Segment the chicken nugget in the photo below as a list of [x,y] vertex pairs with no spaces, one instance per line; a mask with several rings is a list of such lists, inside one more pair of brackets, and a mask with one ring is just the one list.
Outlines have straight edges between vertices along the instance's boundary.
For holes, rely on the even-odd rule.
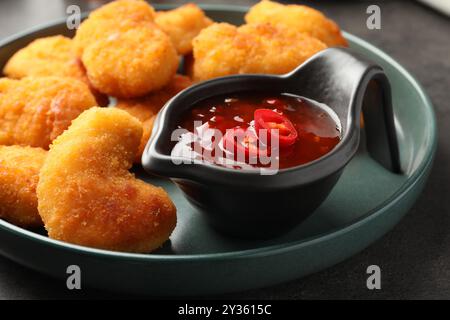
[[116,33],[127,31],[143,24],[147,24],[153,22],[155,17],[155,10],[146,1],[140,0],[120,0],[113,1],[91,12],[88,18],[82,22],[76,33],[74,39],[75,49],[80,57],[84,48],[98,40],[106,38]]
[[43,225],[42,221],[38,212],[38,203],[36,193],[36,189],[39,177],[39,172],[44,162],[47,152],[40,148],[36,148],[16,146],[0,146],[0,218],[21,227],[28,228],[38,227]]
[[53,77],[44,77],[36,78],[29,77],[19,80],[14,80],[6,78],[0,78],[0,145],[26,145],[47,149],[52,140],[61,134],[80,113],[89,108],[96,105],[96,101],[86,84],[73,78]]
[[175,9],[163,12],[157,12],[155,20],[156,24],[170,37],[179,55],[185,55],[192,51],[192,41],[198,34],[201,30],[213,23],[213,21],[207,17],[202,9],[195,4],[189,3]]
[[150,139],[153,128],[155,118],[156,120],[156,115],[155,115],[150,118],[142,122],[143,128],[143,133],[139,147],[134,162],[137,163],[141,163],[141,161],[142,155],[144,151],[148,141]]
[[33,76],[37,77],[44,76],[51,76],[74,77],[81,80],[85,78],[85,75],[77,57],[74,53],[71,39],[60,35],[55,36],[40,38],[33,41],[27,46],[16,52],[8,61],[3,70],[4,74],[9,77],[19,79],[28,76]]
[[307,6],[301,5],[285,5],[275,2],[267,0],[263,0],[252,7],[245,16],[246,23],[264,23],[283,24],[296,31],[305,33],[322,41],[328,46],[348,46],[347,42],[341,33],[338,25],[333,21],[324,16],[321,12]]
[[176,74],[169,83],[162,89],[140,98],[128,99],[118,99],[117,102],[116,107],[126,111],[141,121],[147,120],[157,113],[164,105],[169,100],[178,93],[191,85],[192,81],[187,77],[182,75]]
[[234,74],[254,73],[275,74],[284,74],[292,70],[316,53],[326,48],[325,44],[318,40],[305,34],[299,33],[282,25],[274,25],[266,23],[244,25],[238,28],[226,23],[218,23],[203,29],[193,42],[194,63],[193,68],[193,77],[195,81],[206,80],[212,78]]
[[135,162],[140,164],[143,151],[151,135],[154,120],[156,115],[165,104],[169,100],[179,92],[190,86],[192,82],[188,77],[176,74],[173,78],[170,83],[160,90],[141,98],[129,99],[118,99],[116,106],[118,108],[126,111],[141,121],[143,125],[144,130],[139,150],[136,156]]
[[178,67],[179,60],[176,52],[168,36],[156,27],[146,27],[135,28],[125,32],[116,34],[108,38],[96,41],[85,49],[82,58],[90,83],[101,92],[109,95],[126,98],[137,97],[159,89],[166,85],[174,75]]
[[81,59],[76,56],[74,52],[73,43],[72,39],[60,35],[36,39],[27,46],[16,52],[8,61],[3,70],[4,74],[11,78],[20,79],[24,77],[44,77],[48,76],[69,77],[75,78],[86,83],[95,97],[99,105],[104,106],[108,105],[108,98],[96,90],[91,86],[87,77],[85,68],[82,64]]
[[91,108],[80,115],[65,132],[54,141],[41,170],[37,191],[39,212],[50,237],[55,239],[86,246],[117,251],[138,252],[148,252],[157,248],[167,240],[176,224],[176,208],[165,191],[161,188],[153,186],[135,178],[128,170],[132,165],[142,137],[142,125],[139,120],[122,110],[115,108]]
[[179,60],[175,49],[170,39],[154,22],[155,13],[153,8],[143,0],[119,0],[105,5],[91,13],[88,18],[80,26],[74,38],[76,52],[80,56],[87,71],[89,82],[99,91],[108,95],[126,98],[138,97],[159,89],[168,83],[178,67]]

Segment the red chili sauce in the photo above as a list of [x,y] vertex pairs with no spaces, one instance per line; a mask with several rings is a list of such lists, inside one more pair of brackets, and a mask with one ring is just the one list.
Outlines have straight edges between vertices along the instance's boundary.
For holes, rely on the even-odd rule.
[[[301,165],[317,159],[328,153],[339,143],[341,134],[339,120],[335,113],[327,106],[302,97],[289,94],[269,94],[257,93],[241,93],[224,96],[218,96],[201,101],[188,111],[182,115],[179,127],[187,130],[192,134],[197,133],[205,128],[218,129],[221,133],[217,139],[213,138],[208,142],[202,141],[198,143],[191,141],[190,150],[195,153],[195,158],[221,165],[225,165],[214,152],[207,157],[200,156],[207,149],[211,149],[211,141],[219,144],[221,150],[229,154],[235,162],[224,166],[235,168],[268,166],[258,161],[250,161],[250,158],[258,157],[260,152],[265,152],[269,155],[276,154],[277,166],[281,169]],[[237,151],[245,153],[245,161],[237,161],[236,155]],[[261,129],[266,129],[263,133],[257,134]],[[242,140],[235,139],[241,134]]]

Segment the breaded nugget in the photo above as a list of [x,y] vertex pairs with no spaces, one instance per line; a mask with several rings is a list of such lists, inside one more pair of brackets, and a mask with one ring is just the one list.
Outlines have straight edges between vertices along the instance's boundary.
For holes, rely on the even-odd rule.
[[348,43],[342,35],[339,27],[336,23],[324,16],[321,12],[307,6],[299,5],[285,5],[275,2],[267,0],[263,0],[252,7],[245,16],[246,23],[264,23],[283,24],[296,31],[306,33],[322,41],[328,46],[348,46]]
[[16,52],[9,60],[3,70],[4,74],[11,78],[19,79],[30,76],[37,77],[55,76],[62,77],[73,77],[86,83],[95,97],[99,105],[105,106],[108,102],[107,97],[101,94],[91,86],[88,80],[84,66],[82,64],[81,59],[76,56],[74,52],[73,43],[72,39],[60,35],[36,39],[27,46]]
[[170,83],[160,90],[141,98],[129,99],[118,99],[116,106],[118,108],[126,111],[138,119],[143,123],[144,132],[142,138],[141,144],[135,160],[136,163],[140,163],[141,159],[142,153],[152,132],[153,123],[155,116],[168,100],[169,100],[179,92],[190,86],[192,82],[188,77],[176,74],[173,78]]
[[154,115],[163,107],[165,103],[178,93],[191,85],[192,81],[187,77],[182,75],[176,74],[169,83],[162,89],[140,98],[128,99],[118,99],[117,102],[116,107],[126,111],[141,121],[145,121]]
[[36,189],[39,177],[39,172],[44,162],[47,152],[40,148],[36,148],[16,146],[0,146],[0,218],[21,227],[27,228],[38,227],[43,225],[42,221],[38,213],[38,203],[36,193]]
[[326,48],[325,44],[316,39],[281,25],[273,25],[266,23],[244,25],[238,28],[226,23],[218,23],[203,29],[193,42],[193,51],[194,57],[193,76],[195,81],[199,81],[233,74],[254,73],[281,74],[289,72],[314,54]]
[[156,24],[170,37],[179,55],[185,55],[192,51],[192,41],[198,34],[201,30],[213,23],[213,21],[207,17],[202,9],[195,4],[189,3],[175,9],[163,12],[157,12],[155,20]]
[[80,57],[84,48],[98,40],[106,38],[116,33],[127,31],[143,24],[153,23],[155,15],[154,9],[147,2],[140,0],[121,0],[111,2],[91,12],[88,18],[82,22],[74,37],[75,49]]
[[61,134],[80,113],[89,108],[96,105],[96,101],[86,84],[73,78],[53,77],[44,77],[36,78],[29,77],[18,80],[14,80],[6,78],[0,78],[0,145],[27,145],[47,149],[52,140]]
[[126,98],[137,97],[159,89],[166,85],[174,75],[178,67],[179,60],[176,52],[168,36],[157,28],[143,27],[138,27],[95,42],[86,48],[81,59],[86,67],[89,80],[93,86],[101,92],[109,95]]
[[142,124],[126,112],[115,108],[92,108],[80,115],[64,133],[53,142],[41,172],[37,191],[40,214],[50,237],[71,243],[109,250],[135,252],[148,252],[157,248],[168,239],[176,224],[176,208],[165,191],[161,188],[153,186],[135,178],[128,170],[132,165],[142,137]]
[[138,97],[159,89],[168,83],[178,67],[179,60],[175,49],[169,37],[153,22],[155,14],[153,8],[144,1],[136,0],[120,0],[108,4],[92,12],[89,17],[80,26],[74,39],[76,51],[80,56],[87,71],[88,78],[93,87],[105,94],[125,98]]
[[74,77],[80,79],[84,79],[85,75],[77,57],[74,53],[71,39],[60,35],[41,38],[35,40],[25,47],[16,52],[8,61],[3,70],[4,74],[9,77],[19,79],[28,76],[51,76]]
[[143,133],[139,147],[134,162],[137,163],[141,163],[141,161],[142,155],[149,139],[150,139],[153,128],[154,122],[156,115],[155,115],[150,118],[142,122],[143,128]]
[[134,21],[137,23],[144,21],[153,21],[155,16],[155,12],[153,7],[149,5],[147,1],[143,0],[116,0],[108,3],[91,12],[90,17],[100,18],[104,19],[108,19],[123,20],[125,19]]

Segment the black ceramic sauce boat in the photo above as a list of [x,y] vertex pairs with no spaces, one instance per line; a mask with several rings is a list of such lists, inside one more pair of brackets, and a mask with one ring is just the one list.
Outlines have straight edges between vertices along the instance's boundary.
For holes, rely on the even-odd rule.
[[[277,235],[294,227],[306,218],[322,203],[338,180],[344,168],[357,151],[360,141],[360,115],[363,111],[368,153],[387,169],[399,174],[400,168],[398,145],[395,130],[389,83],[382,69],[346,49],[330,48],[315,55],[292,72],[285,75],[237,75],[210,80],[191,87],[180,93],[166,104],[155,121],[152,137],[147,145],[142,158],[143,167],[150,173],[170,177],[181,189],[191,204],[201,212],[214,227],[228,234],[241,237],[258,237],[265,238]],[[333,150],[315,161],[302,165],[280,170],[274,175],[261,175],[259,171],[233,170],[206,162],[191,164],[175,164],[171,155],[173,144],[171,136],[177,125],[181,114],[201,100],[214,96],[246,91],[279,92],[303,96],[327,105],[335,112],[341,123],[342,134],[341,140]]]

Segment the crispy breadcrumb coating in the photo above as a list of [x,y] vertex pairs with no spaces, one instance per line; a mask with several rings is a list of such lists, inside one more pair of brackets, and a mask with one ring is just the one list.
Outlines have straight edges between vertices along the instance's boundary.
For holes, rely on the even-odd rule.
[[44,77],[48,76],[69,77],[75,78],[87,84],[95,97],[98,105],[105,106],[109,103],[107,97],[99,92],[91,86],[80,58],[75,55],[73,43],[72,39],[58,35],[55,36],[40,38],[33,41],[30,44],[16,52],[8,61],[3,70],[4,74],[11,78],[20,79],[24,77]]
[[161,12],[157,12],[155,20],[156,24],[170,37],[179,55],[186,55],[192,51],[192,41],[198,34],[201,30],[213,23],[213,21],[207,17],[202,9],[195,4],[189,3],[172,10]]
[[116,107],[126,111],[138,119],[143,123],[144,131],[140,147],[135,160],[136,163],[140,163],[143,150],[149,139],[152,131],[154,118],[159,111],[165,104],[169,100],[178,93],[191,85],[192,81],[188,77],[176,74],[173,78],[170,83],[160,90],[141,98],[129,99],[118,99],[117,102]]
[[71,39],[60,35],[55,36],[40,38],[33,41],[30,44],[16,52],[8,61],[3,70],[4,74],[9,77],[18,79],[29,76],[41,77],[42,76],[51,76],[74,77],[83,80],[86,78],[85,74],[80,64],[79,60],[74,53]]
[[21,227],[28,228],[38,227],[43,225],[42,221],[38,213],[38,203],[36,193],[36,189],[39,177],[39,172],[44,162],[47,152],[40,148],[36,148],[17,146],[0,146],[0,218]]
[[14,80],[6,78],[0,78],[0,145],[26,145],[48,149],[50,143],[66,129],[75,118],[85,110],[96,105],[96,101],[86,84],[73,78],[53,77],[44,77],[36,78],[29,77],[19,80]]
[[141,25],[153,22],[155,17],[155,10],[147,2],[140,0],[120,0],[113,1],[91,12],[88,18],[82,22],[74,37],[75,49],[80,57],[85,47],[100,39],[103,39],[115,33],[127,31]]
[[176,74],[169,83],[169,84],[160,90],[140,98],[128,99],[118,99],[117,102],[116,107],[126,111],[141,121],[145,121],[154,115],[163,107],[165,103],[178,93],[191,85],[192,81],[187,77],[182,75]]
[[75,49],[77,53],[81,58],[86,69],[89,80],[93,87],[105,94],[125,98],[130,98],[142,96],[152,91],[156,91],[166,85],[175,73],[178,67],[179,61],[175,48],[170,39],[154,22],[155,13],[153,8],[143,0],[121,0],[109,3],[92,12],[86,20],[81,24],[74,37]]
[[281,25],[273,25],[266,23],[244,25],[238,28],[226,23],[218,23],[203,29],[193,42],[193,50],[194,58],[193,75],[195,82],[212,78],[234,74],[253,73],[280,74],[289,72],[314,54],[326,48],[325,44],[320,41],[305,34],[300,33]]
[[143,128],[143,133],[136,157],[135,158],[135,163],[141,163],[141,161],[142,155],[149,139],[150,139],[153,128],[155,118],[156,120],[156,115],[155,115],[150,118],[142,122]]
[[263,0],[249,9],[245,17],[246,23],[265,23],[282,24],[296,31],[305,33],[322,41],[328,46],[348,46],[348,43],[342,35],[339,27],[335,22],[329,19],[319,11],[304,5],[285,5],[275,2],[267,0]]
[[138,27],[125,32],[114,34],[107,38],[96,41],[85,49],[82,58],[89,80],[93,86],[101,92],[113,96],[128,98],[142,96],[152,91],[156,91],[166,85],[174,75],[178,67],[179,60],[176,52],[168,36],[157,28],[147,27]]
[[161,246],[169,237],[176,224],[176,208],[165,191],[161,188],[153,186],[135,178],[128,170],[132,165],[142,137],[142,123],[126,112],[115,108],[92,108],[80,115],[64,133],[53,142],[41,172],[37,191],[40,214],[50,237],[56,239],[80,245],[117,251],[138,252],[148,252]]

